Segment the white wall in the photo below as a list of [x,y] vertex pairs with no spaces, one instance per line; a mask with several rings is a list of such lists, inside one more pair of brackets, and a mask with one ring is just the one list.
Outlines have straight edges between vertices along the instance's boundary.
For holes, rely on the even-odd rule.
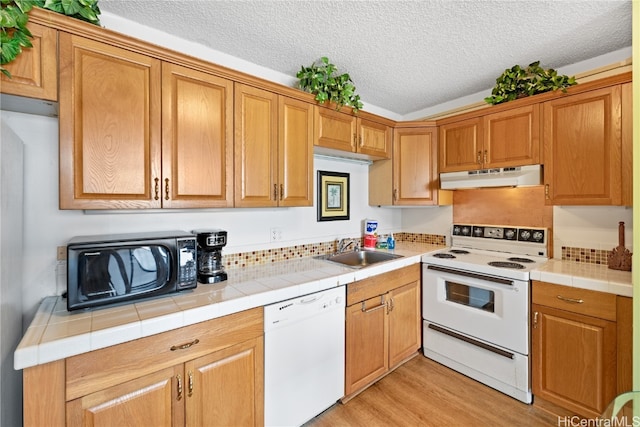
[[610,250],[618,246],[618,223],[622,220],[625,224],[625,245],[632,253],[633,249],[633,233],[632,208],[624,207],[592,206],[555,206],[553,211],[554,229],[554,258],[562,258],[561,246],[606,250]]
[[[3,125],[10,128],[25,142],[25,228],[24,245],[25,261],[23,287],[23,310],[26,317],[26,327],[41,299],[45,296],[62,293],[66,288],[65,264],[56,262],[56,246],[64,246],[72,236],[83,235],[177,229],[188,230],[214,227],[228,230],[228,243],[224,253],[233,253],[332,240],[341,237],[353,237],[361,235],[363,218],[373,218],[379,220],[381,232],[400,231],[402,210],[368,207],[368,165],[364,163],[322,158],[315,158],[315,169],[350,173],[351,198],[350,221],[316,222],[316,207],[294,208],[186,210],[176,211],[139,211],[123,213],[104,211],[97,214],[80,211],[62,211],[58,209],[58,123],[56,118],[2,111]],[[281,227],[283,241],[270,243],[270,227]]]
[[23,175],[22,161],[23,157],[23,145],[19,138],[7,126],[2,125],[1,129],[0,163],[1,167],[0,186],[0,307],[0,426],[17,426],[22,424],[21,398],[22,390],[21,373],[13,370],[13,353],[22,335],[23,315],[22,317],[23,257],[22,249],[23,243],[23,193],[22,189]]

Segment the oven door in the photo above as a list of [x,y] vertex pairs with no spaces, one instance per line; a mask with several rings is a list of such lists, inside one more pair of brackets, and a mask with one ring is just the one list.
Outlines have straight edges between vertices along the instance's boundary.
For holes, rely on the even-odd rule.
[[462,333],[525,355],[529,353],[529,282],[500,278],[437,266],[424,264],[422,281],[423,314],[424,319]]

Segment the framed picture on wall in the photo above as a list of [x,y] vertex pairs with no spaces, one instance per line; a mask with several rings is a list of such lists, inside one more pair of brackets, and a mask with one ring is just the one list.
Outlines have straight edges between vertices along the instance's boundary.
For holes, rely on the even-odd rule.
[[324,171],[317,171],[317,221],[349,220],[350,211],[349,194],[349,174],[345,173]]

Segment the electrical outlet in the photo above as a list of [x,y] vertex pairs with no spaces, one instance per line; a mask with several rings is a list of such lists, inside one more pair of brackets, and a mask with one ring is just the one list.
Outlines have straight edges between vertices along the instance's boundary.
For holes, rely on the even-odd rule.
[[67,259],[67,250],[66,246],[58,246],[57,249],[57,258],[56,256],[57,261],[63,261]]
[[281,241],[282,239],[283,231],[281,227],[272,227],[270,230],[270,239],[272,242]]

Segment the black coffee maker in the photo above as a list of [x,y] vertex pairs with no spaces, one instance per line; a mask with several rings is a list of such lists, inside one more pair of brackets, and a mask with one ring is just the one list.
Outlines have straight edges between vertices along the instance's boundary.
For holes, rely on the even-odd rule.
[[196,235],[196,239],[198,244],[197,277],[198,282],[207,284],[220,282],[227,279],[227,274],[222,263],[222,248],[226,245],[227,237],[227,232],[219,229],[204,229],[200,230],[193,230],[192,233]]

